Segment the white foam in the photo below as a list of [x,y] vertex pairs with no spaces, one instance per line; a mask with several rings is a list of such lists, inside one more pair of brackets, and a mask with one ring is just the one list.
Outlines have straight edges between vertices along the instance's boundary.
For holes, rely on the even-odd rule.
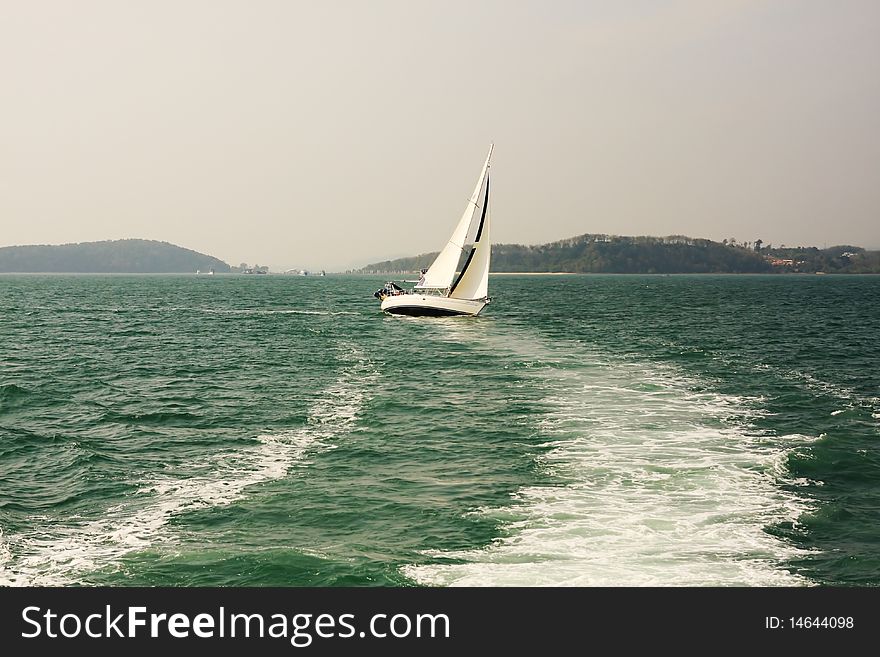
[[560,485],[530,486],[517,491],[508,507],[476,511],[501,522],[502,536],[486,549],[449,553],[436,551],[427,555],[447,562],[404,567],[403,573],[421,583],[432,585],[788,585],[808,583],[783,568],[785,560],[802,552],[764,531],[769,524],[794,521],[809,508],[804,499],[778,485],[778,479],[786,479],[785,456],[790,448],[810,438],[766,436],[749,425],[751,400],[696,390],[696,383],[672,367],[613,360],[572,347],[518,342],[507,337],[493,346],[511,350],[519,358],[541,359],[550,365],[523,369],[534,374],[553,410],[539,425],[550,449],[539,460],[540,467],[558,479]]
[[199,312],[209,314],[254,316],[281,315],[318,315],[325,316],[348,315],[356,314],[351,311],[310,310],[306,309],[239,309],[217,308],[197,308],[172,307],[168,308],[160,308],[150,309],[161,312],[165,311],[174,312],[184,311],[189,312]]
[[[2,527],[0,527],[0,573],[5,568],[5,564],[12,560],[12,554],[10,549],[4,538],[4,533]],[[1,580],[0,584],[2,584]]]
[[[278,309],[264,309],[260,308],[250,309],[213,308],[197,307],[158,306],[138,308],[137,312],[151,312],[155,313],[178,312],[215,314],[226,315],[248,315],[261,316],[281,314],[300,315],[320,315],[324,316],[351,315],[358,314],[352,311],[342,310]],[[129,311],[129,308],[111,306],[113,307],[85,307],[76,309],[81,312],[97,313],[104,312],[116,313]],[[45,306],[32,306],[30,310],[57,312],[57,308]]]
[[321,402],[312,408],[305,427],[281,433],[261,435],[246,448],[213,455],[201,461],[187,465],[190,476],[157,475],[139,489],[133,498],[107,510],[101,519],[79,522],[73,517],[61,525],[34,517],[35,530],[5,541],[0,531],[0,585],[43,586],[67,585],[80,582],[85,573],[115,565],[123,555],[175,540],[167,525],[171,519],[185,512],[227,505],[243,498],[254,485],[285,477],[292,467],[303,463],[307,455],[319,449],[332,448],[332,441],[352,428],[368,393],[375,372],[359,350],[350,349],[354,364],[343,371],[337,380],[321,393]]

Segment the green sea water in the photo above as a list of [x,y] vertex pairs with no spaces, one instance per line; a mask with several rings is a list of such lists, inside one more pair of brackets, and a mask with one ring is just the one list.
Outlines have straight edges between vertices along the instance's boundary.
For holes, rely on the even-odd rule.
[[493,302],[479,318],[412,318],[383,316],[371,294],[384,281],[370,277],[218,276],[65,276],[9,275],[0,280],[0,585],[742,585],[880,585],[880,277],[816,276],[495,276],[490,281]]

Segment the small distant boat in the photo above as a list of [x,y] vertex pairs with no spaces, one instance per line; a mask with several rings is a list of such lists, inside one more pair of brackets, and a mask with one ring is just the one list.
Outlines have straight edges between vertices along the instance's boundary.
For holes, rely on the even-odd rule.
[[[373,295],[381,301],[381,308],[385,313],[418,316],[454,316],[458,315],[477,316],[490,301],[488,294],[488,277],[490,265],[491,246],[489,231],[489,169],[494,143],[490,149],[473,193],[458,224],[449,240],[429,268],[422,271],[422,276],[412,290],[406,290],[391,280]],[[464,261],[459,272],[458,265],[461,257],[466,254]],[[473,234],[472,240],[468,239]]]

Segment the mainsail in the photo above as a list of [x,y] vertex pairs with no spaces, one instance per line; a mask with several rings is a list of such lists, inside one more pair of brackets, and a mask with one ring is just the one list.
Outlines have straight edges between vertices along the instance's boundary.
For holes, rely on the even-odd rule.
[[[489,247],[488,234],[488,225],[485,211],[488,198],[487,175],[491,156],[494,145],[491,145],[483,168],[473,193],[460,220],[448,242],[441,251],[426,273],[423,281],[416,288],[448,289],[452,285],[458,263],[464,249],[469,230],[478,211],[481,213],[481,227],[467,263],[462,270],[462,275],[456,283],[454,296],[458,298],[476,298],[486,295],[487,283],[471,282],[470,268],[480,263],[470,261],[479,257],[481,262],[485,259],[485,279],[488,280]],[[472,290],[477,291],[481,289],[483,293],[465,297],[459,295]],[[478,204],[485,182],[486,193],[482,207]],[[478,267],[475,276],[482,268]]]

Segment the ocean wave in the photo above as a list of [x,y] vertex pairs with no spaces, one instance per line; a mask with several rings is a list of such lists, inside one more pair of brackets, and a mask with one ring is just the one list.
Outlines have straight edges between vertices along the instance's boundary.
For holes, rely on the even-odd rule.
[[0,386],[0,403],[9,404],[13,404],[18,403],[23,400],[32,395],[33,391],[25,387],[14,384],[4,384]]
[[211,426],[213,420],[211,418],[184,411],[170,411],[163,411],[136,413],[125,413],[114,411],[105,411],[100,419],[104,422],[119,423],[131,426],[174,426],[207,427]]
[[251,446],[219,453],[187,465],[188,474],[156,475],[141,485],[132,498],[109,508],[99,520],[69,519],[62,523],[45,518],[32,518],[35,529],[25,534],[4,538],[0,531],[0,586],[60,586],[87,582],[89,572],[114,567],[126,554],[174,542],[168,523],[178,515],[202,509],[229,505],[245,497],[249,489],[258,484],[283,478],[293,468],[304,463],[308,454],[333,447],[333,441],[352,429],[371,390],[377,372],[366,356],[356,347],[346,349],[347,361],[335,382],[320,392],[321,403],[313,406],[304,427],[281,432],[260,434]]

